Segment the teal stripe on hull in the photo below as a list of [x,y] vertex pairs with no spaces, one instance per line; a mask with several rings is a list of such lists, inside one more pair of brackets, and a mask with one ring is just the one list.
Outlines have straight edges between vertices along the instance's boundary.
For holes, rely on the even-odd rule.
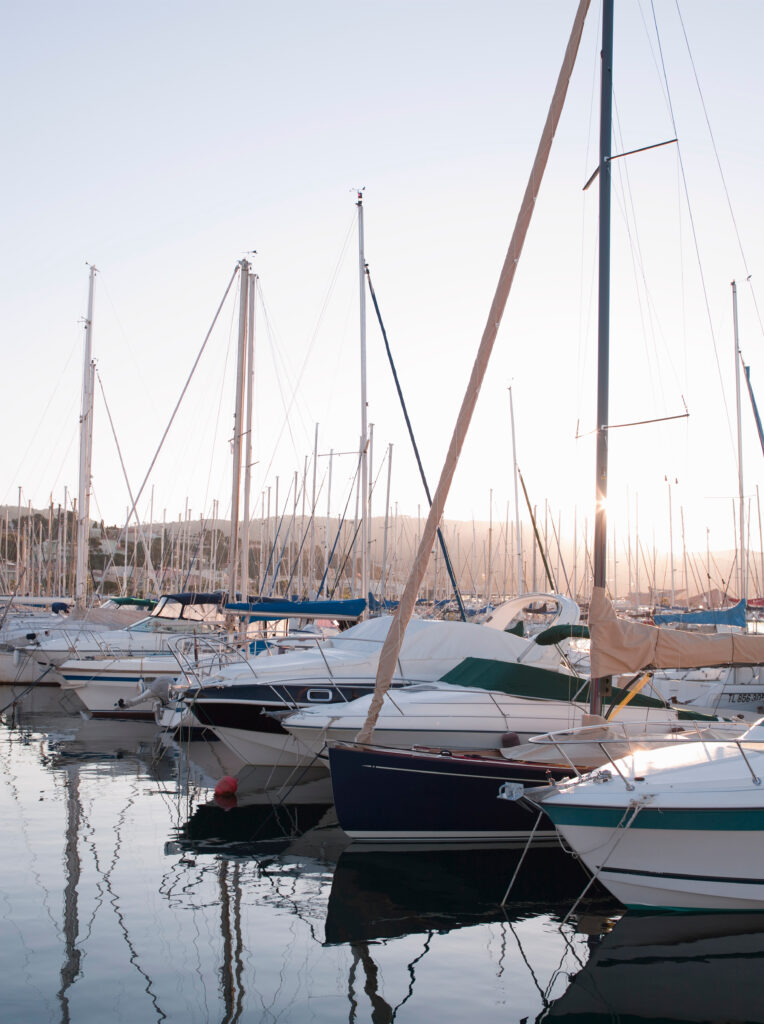
[[[645,807],[632,819],[629,811],[630,828],[635,829],[722,832],[764,831],[764,808],[691,808],[661,809]],[[555,825],[565,825],[616,829],[624,819],[625,811],[623,807],[610,808],[598,806],[572,806],[559,804],[543,803],[543,807]]]

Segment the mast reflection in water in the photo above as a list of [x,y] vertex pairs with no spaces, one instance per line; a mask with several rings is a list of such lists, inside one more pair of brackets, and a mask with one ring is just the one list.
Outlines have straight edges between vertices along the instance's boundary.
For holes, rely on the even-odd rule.
[[[530,850],[503,909],[501,901],[522,849],[381,851],[353,846],[336,826],[325,773],[248,769],[233,764],[221,744],[164,743],[150,724],[84,720],[58,690],[47,688],[4,710],[0,732],[3,920],[0,960],[3,970],[3,1018],[11,1021],[116,1022],[375,1022],[542,1020],[757,1019],[758,969],[764,949],[764,922],[750,916],[694,915],[690,918],[624,917],[603,890],[593,887],[570,921],[564,919],[587,883],[580,866],[557,846]],[[233,770],[241,781],[235,805],[219,806],[213,798],[214,781]],[[0,708],[12,702],[13,692],[3,687]]]

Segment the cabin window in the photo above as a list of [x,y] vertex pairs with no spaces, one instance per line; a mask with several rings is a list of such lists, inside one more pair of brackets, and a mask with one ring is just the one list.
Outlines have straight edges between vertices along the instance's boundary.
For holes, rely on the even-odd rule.
[[333,692],[329,689],[324,689],[312,688],[307,691],[306,695],[306,699],[311,702],[331,702],[333,698]]

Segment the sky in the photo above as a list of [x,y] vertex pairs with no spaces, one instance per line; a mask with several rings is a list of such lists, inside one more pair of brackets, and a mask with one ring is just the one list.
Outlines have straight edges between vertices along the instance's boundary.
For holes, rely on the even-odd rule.
[[[97,266],[93,340],[99,379],[94,420],[92,517],[120,524],[130,503],[122,463],[134,494],[144,479],[238,260],[248,254],[258,278],[253,486],[256,513],[267,491],[292,508],[294,471],[302,476],[318,425],[318,510],[339,516],[351,498],[361,416],[356,189],[364,189],[365,252],[429,483],[434,490],[483,329],[576,11],[572,0],[283,2],[60,4],[6,4],[3,37],[2,287],[3,380],[0,504],[61,502],[77,490],[78,425],[89,262]],[[618,0],[615,23],[615,152],[679,138],[679,142],[614,163],[610,407],[612,425],[690,414],[682,419],[610,431],[610,537],[640,533],[643,544],[679,545],[683,519],[688,548],[732,548],[738,483],[731,280],[738,281],[740,351],[764,397],[762,262],[764,153],[760,41],[764,36],[764,7],[757,1]],[[446,519],[503,522],[514,513],[509,387],[512,391],[517,459],[532,503],[569,533],[592,521],[596,392],[597,186],[582,190],[597,161],[600,8],[594,0],[527,241],[446,510]],[[210,516],[215,498],[228,513],[237,310],[228,297],[138,504],[143,519]],[[412,517],[426,504],[371,303],[367,304],[368,419],[374,426],[372,512],[385,513],[388,446],[392,445],[391,506]],[[751,546],[759,547],[758,489],[764,489],[761,449],[744,395],[743,472]]]

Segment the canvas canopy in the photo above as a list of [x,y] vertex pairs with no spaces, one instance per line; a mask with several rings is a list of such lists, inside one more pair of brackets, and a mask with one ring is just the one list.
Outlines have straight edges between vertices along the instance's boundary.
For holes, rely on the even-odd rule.
[[244,602],[229,602],[225,609],[260,620],[286,618],[327,618],[346,621],[359,619],[366,607],[366,602],[360,598],[355,599],[303,601],[294,601],[287,599],[276,600],[272,599]]
[[732,607],[724,609],[711,609],[694,612],[670,612],[654,615],[653,620],[656,625],[675,623],[679,624],[683,623],[703,625],[727,625],[739,627],[744,629],[746,625],[746,600],[741,600]]
[[703,634],[664,628],[618,618],[603,588],[594,588],[589,613],[589,628],[591,640],[591,674],[595,679],[626,673],[634,673],[646,668],[665,669],[683,669],[732,665],[736,666],[764,664],[764,636],[731,633]]

